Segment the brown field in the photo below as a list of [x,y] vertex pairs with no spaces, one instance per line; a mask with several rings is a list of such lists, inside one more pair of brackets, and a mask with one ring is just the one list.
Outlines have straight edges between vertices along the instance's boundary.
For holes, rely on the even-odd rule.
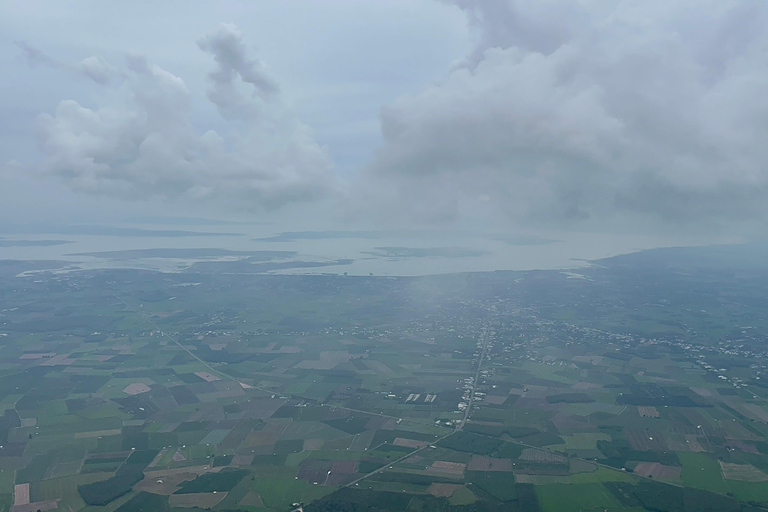
[[166,433],[171,432],[177,428],[181,423],[182,422],[176,422],[172,423],[167,423],[165,424],[156,431],[159,433]]
[[245,404],[243,404],[247,411],[249,416],[260,419],[266,419],[271,417],[285,402],[281,400],[266,398],[264,399],[253,399]]
[[342,438],[331,440],[326,441],[323,447],[324,450],[341,451],[348,450],[354,438],[350,437],[342,437]]
[[634,470],[634,473],[644,477],[649,477],[665,479],[680,479],[681,467],[668,466],[655,462],[640,462]]
[[56,353],[25,353],[21,355],[19,359],[23,360],[34,359],[51,358],[57,355]]
[[717,423],[725,432],[726,439],[732,439],[756,441],[763,439],[744,427],[744,426],[737,422],[729,421],[721,421]]
[[122,457],[126,458],[133,452],[129,451],[120,451],[118,452],[109,452],[89,454],[86,458],[88,460],[96,460],[117,457]]
[[254,456],[252,455],[235,455],[232,460],[231,465],[234,466],[248,466],[252,463]]
[[760,453],[755,446],[756,445],[749,444],[739,440],[730,440],[730,439],[726,441],[725,445],[729,447],[737,449],[747,453],[759,454]]
[[195,375],[208,382],[212,382],[220,380],[220,378],[214,375],[207,372],[195,372]]
[[374,416],[366,423],[365,428],[371,430],[377,430],[383,427],[387,422],[389,418]]
[[107,430],[84,432],[79,432],[74,434],[75,439],[81,439],[97,437],[111,436],[120,435],[123,431],[120,429],[110,429],[112,430]]
[[580,362],[589,363],[595,365],[600,364],[603,360],[605,356],[591,355],[577,355],[572,358],[573,361]]
[[542,450],[540,450],[529,448],[525,448],[518,459],[523,460],[546,463],[565,463],[568,459],[560,455]]
[[707,450],[701,445],[700,440],[696,435],[686,434],[685,438],[689,448],[688,449],[693,452],[703,452]]
[[555,484],[570,484],[571,480],[569,476],[532,475],[515,473],[515,481],[518,483],[524,483],[538,485]]
[[250,449],[250,454],[255,456],[258,455],[269,455],[273,454],[275,445],[273,444],[266,444],[264,445],[258,445],[249,447]]
[[419,441],[411,439],[396,437],[392,444],[396,446],[406,447],[415,449],[424,447],[429,443],[425,441]]
[[445,473],[458,474],[462,474],[467,464],[453,462],[443,461],[435,461],[430,468],[432,470],[441,472]]
[[58,501],[54,500],[49,500],[51,501],[34,502],[22,505],[15,505],[10,508],[11,512],[44,512],[49,510],[53,510],[58,508]]
[[49,366],[70,365],[76,362],[76,359],[69,358],[69,354],[60,354],[50,358],[46,358],[41,361],[40,366]]
[[577,431],[592,430],[591,426],[581,418],[577,416],[564,413],[557,413],[551,420],[558,430],[573,430]]
[[386,422],[382,425],[381,429],[386,430],[393,430],[397,429],[398,424],[396,419],[392,418],[388,418]]
[[593,389],[599,389],[603,387],[600,384],[589,382],[580,381],[575,383],[572,387],[573,390],[581,391]]
[[282,418],[278,419],[272,419],[268,420],[260,432],[272,432],[276,433],[281,434],[293,423],[291,419],[285,419]]
[[497,426],[502,427],[504,426],[503,422],[495,421],[481,421],[471,420],[467,422],[470,423],[477,425],[492,426]]
[[323,447],[324,441],[323,439],[305,439],[303,446],[303,450],[308,451],[319,450]]
[[16,484],[14,488],[14,506],[30,504],[30,486],[28,482],[23,484]]
[[331,461],[323,460],[314,460],[308,459],[301,462],[297,475],[298,479],[304,480],[312,484],[314,483],[323,484],[327,479],[333,463]]
[[691,451],[696,452],[701,451],[705,451],[701,445],[698,439],[695,435],[688,434],[684,435],[680,434],[667,434],[665,437],[665,443],[668,449],[672,451]]
[[467,466],[468,469],[472,471],[512,471],[512,464],[510,459],[498,458],[494,458],[485,456],[473,455]]
[[195,466],[189,467],[145,472],[145,478],[134,486],[138,490],[155,494],[169,495],[178,490],[180,482],[192,480],[202,474],[210,472],[217,472],[222,468],[211,468],[208,466]]
[[246,447],[270,445],[274,445],[277,440],[278,436],[278,432],[270,432],[262,430],[263,431],[254,431],[247,435],[244,441],[241,446]]
[[436,483],[432,483],[428,489],[428,493],[432,494],[433,496],[440,497],[449,497],[458,489],[462,487],[462,485],[456,484]]
[[383,363],[373,360],[367,360],[363,363],[375,372],[379,374],[390,374],[394,373],[392,369],[387,366]]
[[665,439],[665,443],[667,447],[670,451],[690,451],[689,448],[690,448],[683,435],[677,434],[667,434]]
[[143,383],[132,383],[122,390],[123,392],[130,395],[135,395],[151,391],[150,387]]
[[355,473],[357,469],[357,461],[351,460],[341,460],[333,462],[331,469],[332,473]]
[[637,408],[639,413],[641,417],[646,417],[659,418],[660,414],[656,408],[652,406],[638,406]]
[[148,465],[147,468],[153,468],[157,466],[157,465],[167,452],[167,448],[163,448]]
[[633,449],[643,451],[667,451],[668,448],[661,435],[657,433],[648,431],[633,429],[626,429],[626,435]]
[[245,394],[244,389],[240,383],[225,381],[221,381],[214,382],[214,386],[216,387],[218,391],[215,395],[220,398],[227,398],[244,396]]
[[172,494],[170,497],[170,507],[189,508],[196,507],[205,509],[209,509],[216,505],[227,496],[227,492],[214,492],[210,493],[200,493],[178,494]]
[[324,351],[319,354],[319,360],[304,360],[295,365],[294,368],[307,369],[329,370],[341,363],[348,362],[351,358],[349,351]]
[[746,416],[754,419],[758,421],[768,422],[768,411],[756,404],[740,404],[734,407],[741,412]]
[[720,464],[723,475],[724,478],[728,480],[736,480],[750,482],[763,482],[768,481],[768,475],[767,475],[751,464],[741,464],[725,463],[721,461]]

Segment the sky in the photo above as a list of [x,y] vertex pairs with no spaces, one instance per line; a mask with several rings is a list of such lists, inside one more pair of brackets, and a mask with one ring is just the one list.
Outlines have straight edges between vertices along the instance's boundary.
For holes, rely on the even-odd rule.
[[102,222],[142,216],[197,216],[267,222],[290,229],[338,229],[428,227],[506,232],[639,233],[697,234],[713,243],[733,236],[749,240],[764,237],[768,203],[768,4],[759,1],[693,0],[631,2],[571,0],[425,0],[192,2],[7,1],[0,3],[0,215],[5,222]]

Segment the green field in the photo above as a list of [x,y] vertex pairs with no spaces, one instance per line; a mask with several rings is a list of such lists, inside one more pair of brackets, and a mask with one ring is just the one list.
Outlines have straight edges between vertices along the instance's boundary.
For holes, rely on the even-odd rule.
[[578,512],[592,510],[623,510],[620,502],[606,489],[601,484],[595,483],[586,484],[556,485],[542,485],[535,488],[543,512]]
[[728,491],[728,487],[722,477],[721,470],[717,460],[705,453],[679,452],[677,455],[681,462],[683,468],[681,476],[684,484],[692,487],[720,493],[724,493]]

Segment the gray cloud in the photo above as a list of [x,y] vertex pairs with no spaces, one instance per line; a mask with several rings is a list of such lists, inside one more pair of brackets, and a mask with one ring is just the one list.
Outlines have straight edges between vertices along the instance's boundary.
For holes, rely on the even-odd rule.
[[[38,117],[37,133],[46,157],[38,168],[44,173],[56,175],[76,190],[125,198],[183,198],[195,200],[214,200],[239,207],[272,208],[291,202],[317,198],[334,187],[332,164],[326,150],[315,142],[310,128],[296,120],[276,96],[277,86],[264,72],[258,61],[249,57],[241,35],[234,25],[222,25],[200,41],[200,47],[213,55],[218,69],[209,76],[212,82],[209,97],[225,119],[239,118],[239,123],[228,122],[216,132],[212,128],[201,135],[192,122],[192,104],[196,97],[181,78],[139,56],[129,56],[120,85],[109,90],[99,108],[88,108],[73,100],[62,101],[53,114],[43,114]],[[96,80],[99,68],[96,61],[87,58],[80,66],[85,74]],[[42,55],[24,51],[55,66],[57,62]],[[252,87],[255,94],[248,95],[240,91],[246,86]]]
[[522,222],[571,226],[608,221],[620,217],[666,224],[680,222],[712,225],[765,218],[768,207],[768,104],[768,31],[768,4],[737,1],[623,2],[589,3],[492,0],[477,2],[455,0],[479,33],[477,47],[440,82],[412,96],[402,97],[382,108],[381,121],[385,142],[370,165],[369,178],[382,186],[371,186],[371,198],[384,189],[383,198],[417,218],[454,219],[478,209]]

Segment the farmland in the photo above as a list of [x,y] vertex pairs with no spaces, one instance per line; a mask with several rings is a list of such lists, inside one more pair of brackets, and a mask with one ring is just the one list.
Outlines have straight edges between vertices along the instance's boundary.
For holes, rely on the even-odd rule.
[[122,511],[149,510],[289,511],[299,502],[307,512],[329,510],[524,510],[528,511],[603,510],[768,510],[768,385],[765,377],[767,276],[752,267],[736,274],[698,266],[672,252],[660,264],[658,254],[611,259],[584,270],[584,280],[559,272],[505,272],[402,278],[216,272],[215,264],[173,273],[123,269],[25,273],[25,262],[0,263],[0,510]]

